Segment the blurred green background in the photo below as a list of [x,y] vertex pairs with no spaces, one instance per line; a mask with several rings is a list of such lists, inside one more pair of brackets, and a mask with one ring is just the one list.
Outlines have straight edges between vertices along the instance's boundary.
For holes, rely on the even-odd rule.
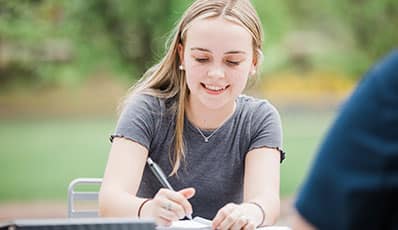
[[[110,145],[108,138],[114,129],[117,118],[116,107],[128,88],[142,75],[143,71],[158,61],[164,52],[164,44],[171,29],[191,1],[183,0],[148,0],[144,2],[136,0],[0,0],[0,203],[19,201],[50,200],[66,200],[67,186],[72,179],[79,177],[102,177]],[[287,159],[281,166],[281,189],[283,197],[293,197],[302,181],[315,152],[340,105],[355,86],[364,72],[378,59],[397,45],[398,0],[337,0],[333,1],[319,0],[253,0],[263,23],[265,33],[263,70],[255,84],[247,90],[248,94],[269,99],[281,111],[284,133],[284,148],[287,153]]]

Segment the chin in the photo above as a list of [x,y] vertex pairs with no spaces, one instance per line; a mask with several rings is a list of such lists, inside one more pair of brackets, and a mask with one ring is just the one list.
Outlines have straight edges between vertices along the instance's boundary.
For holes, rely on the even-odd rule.
[[201,98],[201,104],[202,104],[207,108],[213,110],[217,110],[226,108],[228,105],[232,105],[233,107],[233,100],[220,99],[214,98]]

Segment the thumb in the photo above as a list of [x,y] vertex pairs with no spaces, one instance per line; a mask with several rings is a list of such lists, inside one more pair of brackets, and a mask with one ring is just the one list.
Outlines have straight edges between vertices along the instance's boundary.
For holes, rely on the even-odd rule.
[[195,193],[195,189],[191,187],[192,188],[186,188],[179,191],[177,191],[185,197],[185,198],[189,199],[193,197]]

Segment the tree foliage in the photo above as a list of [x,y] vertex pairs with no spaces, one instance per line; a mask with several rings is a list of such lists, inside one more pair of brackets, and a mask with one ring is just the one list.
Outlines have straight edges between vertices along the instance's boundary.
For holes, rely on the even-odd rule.
[[[105,71],[114,76],[126,76],[130,79],[137,79],[151,65],[158,61],[163,53],[166,39],[173,26],[191,1],[185,0],[149,0],[145,1],[133,0],[57,0],[0,0],[0,84],[4,86],[11,82],[37,83],[46,85],[51,84],[78,82],[97,72]],[[268,71],[277,71],[281,69],[296,67],[300,69],[333,68],[345,72],[358,73],[366,69],[368,65],[397,45],[398,31],[395,27],[398,20],[398,2],[394,0],[338,0],[334,1],[320,0],[297,1],[293,0],[253,0],[265,28],[265,65]]]

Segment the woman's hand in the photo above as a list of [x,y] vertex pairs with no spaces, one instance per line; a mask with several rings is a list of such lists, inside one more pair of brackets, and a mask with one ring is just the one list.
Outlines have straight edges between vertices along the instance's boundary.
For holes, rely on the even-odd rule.
[[247,216],[245,216],[245,213],[247,213],[246,208],[243,204],[240,205],[232,203],[229,203],[219,210],[213,220],[212,229],[225,230],[229,229],[234,230],[238,230],[242,229],[247,230],[253,230],[257,227],[256,226],[253,220]]
[[142,217],[149,217],[154,218],[155,222],[159,225],[163,226],[167,226],[171,225],[172,221],[176,221],[185,217],[192,214],[192,207],[188,200],[190,198],[195,194],[195,188],[189,188],[183,189],[179,191],[174,191],[167,189],[161,188],[152,200],[146,203],[142,209]]

